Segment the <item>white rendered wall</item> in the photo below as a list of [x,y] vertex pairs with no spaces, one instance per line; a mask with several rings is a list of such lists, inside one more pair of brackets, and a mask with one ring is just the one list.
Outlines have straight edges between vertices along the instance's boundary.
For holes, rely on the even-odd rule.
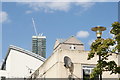
[[[6,76],[8,75],[6,70],[0,70],[0,78]],[[0,80],[1,80],[2,79],[0,79]]]
[[30,76],[31,74],[29,72],[31,68],[32,70],[31,69],[32,73],[44,62],[42,61],[37,59],[24,53],[18,51],[12,50],[11,50],[8,57],[6,61],[6,70],[8,74],[8,76],[6,77],[11,78],[22,78]]
[[[39,71],[39,75],[35,77],[40,78],[68,78],[68,77],[70,74],[69,70],[64,67],[64,57],[67,56],[70,58],[71,58],[71,59],[74,64],[74,69],[73,73],[75,76],[73,77],[78,78],[83,78],[83,69],[82,67],[83,65],[94,66],[97,64],[97,61],[99,58],[96,54],[95,57],[90,60],[87,60],[89,51],[85,51],[71,50],[58,50],[58,53],[57,51],[50,56],[38,69]],[[110,75],[109,73],[111,72],[104,72],[102,76],[104,77],[102,78],[120,78],[118,75],[119,74],[114,74]],[[109,60],[114,60],[117,64],[118,62],[118,55],[113,54],[110,58],[109,56]],[[32,75],[33,79],[36,72],[37,73],[37,71],[34,73]]]

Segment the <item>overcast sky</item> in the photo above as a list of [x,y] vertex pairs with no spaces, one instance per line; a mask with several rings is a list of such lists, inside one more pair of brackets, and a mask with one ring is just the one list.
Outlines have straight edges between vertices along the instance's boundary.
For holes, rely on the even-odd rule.
[[23,3],[17,2],[19,3],[13,2],[4,2],[2,5],[2,11],[0,11],[0,17],[2,14],[2,20],[0,20],[0,24],[2,24],[2,56],[0,60],[6,55],[9,45],[14,45],[31,51],[32,43],[32,36],[35,35],[34,28],[33,30],[32,18],[34,18],[38,34],[39,33],[43,33],[43,35],[47,37],[47,57],[50,56],[53,50],[53,47],[56,39],[60,38],[64,38],[66,39],[73,35],[77,37],[78,39],[84,43],[85,49],[86,50],[90,50],[90,45],[96,38],[96,37],[95,33],[91,31],[91,28],[96,26],[99,25],[104,26],[108,29],[103,33],[103,38],[107,38],[111,37],[109,31],[111,27],[110,27],[113,22],[118,21],[118,3],[116,2],[104,2],[78,3],[74,2],[53,3],[55,2],[45,3],[46,2],[41,3],[37,2],[38,3],[32,3],[34,2],[29,3],[25,2]]

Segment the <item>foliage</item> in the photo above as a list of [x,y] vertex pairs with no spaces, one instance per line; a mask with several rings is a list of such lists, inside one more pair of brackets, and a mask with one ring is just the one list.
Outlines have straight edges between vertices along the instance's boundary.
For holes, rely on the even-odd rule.
[[118,22],[114,22],[111,27],[112,27],[111,31],[109,32],[114,35],[114,38],[117,43],[116,42],[117,46],[115,47],[115,51],[116,49],[119,53],[120,51],[120,23]]
[[[120,66],[119,66],[114,62],[116,61],[107,61],[110,55],[111,56],[113,53],[118,52],[119,54],[120,50],[120,23],[118,22],[114,22],[111,27],[112,27],[111,31],[109,32],[114,35],[114,38],[113,39],[107,38],[108,39],[98,38],[94,41],[96,42],[93,42],[90,48],[91,48],[91,50],[88,56],[88,60],[89,60],[95,56],[96,55],[101,56],[101,59],[96,62],[98,62],[96,66],[93,70],[92,75],[91,73],[91,78],[93,78],[98,75],[101,74],[102,74],[103,71],[110,71],[112,75],[114,72],[115,74],[118,73],[120,74]],[[114,49],[113,48],[111,51],[110,46],[113,46],[116,45]]]

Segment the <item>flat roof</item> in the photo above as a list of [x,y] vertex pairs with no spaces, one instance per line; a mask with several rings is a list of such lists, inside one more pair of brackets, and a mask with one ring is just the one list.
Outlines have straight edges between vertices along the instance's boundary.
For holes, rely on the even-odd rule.
[[46,36],[32,36],[32,38],[46,38]]

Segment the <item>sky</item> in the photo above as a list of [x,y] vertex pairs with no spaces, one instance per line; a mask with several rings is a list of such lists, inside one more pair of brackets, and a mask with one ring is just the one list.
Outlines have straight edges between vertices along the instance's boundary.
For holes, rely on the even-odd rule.
[[90,49],[90,44],[96,39],[96,35],[95,32],[91,31],[91,28],[99,25],[102,26],[106,27],[107,29],[108,30],[104,31],[102,37],[105,38],[111,38],[112,36],[109,32],[111,24],[116,21],[118,21],[118,3],[116,2],[85,2],[87,3],[79,2],[81,3],[75,2],[49,2],[36,2],[38,3],[32,2],[3,2],[2,5],[2,9],[0,12],[0,16],[2,16],[2,19],[0,20],[0,24],[2,24],[2,37],[0,41],[3,41],[1,42],[2,46],[2,54],[0,60],[4,59],[4,58],[7,53],[9,45],[14,45],[31,51],[32,45],[32,36],[35,35],[35,30],[34,32],[32,21],[32,19],[33,17],[36,25],[36,28],[38,33],[43,33],[43,35],[47,37],[46,40],[47,41],[46,46],[46,56],[49,57],[52,53],[54,44],[56,40],[57,39],[62,38],[66,39],[70,37],[70,36],[74,36],[78,39],[84,43],[85,50],[89,51]]

